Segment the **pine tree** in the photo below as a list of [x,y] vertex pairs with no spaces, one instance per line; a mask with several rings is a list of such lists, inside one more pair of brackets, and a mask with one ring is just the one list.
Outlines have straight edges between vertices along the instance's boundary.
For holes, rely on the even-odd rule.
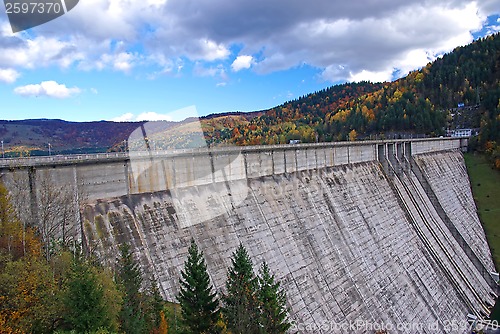
[[93,332],[102,327],[108,327],[109,325],[104,306],[104,292],[98,281],[97,277],[91,266],[82,259],[76,258],[72,265],[67,284],[67,288],[64,300],[66,311],[64,318],[65,322],[78,333],[82,333]]
[[146,313],[147,325],[149,332],[158,330],[161,324],[161,315],[163,312],[165,302],[161,295],[159,286],[157,281],[154,277],[150,279],[150,283],[149,288],[147,292],[147,300]]
[[257,286],[257,280],[253,272],[252,263],[246,250],[241,243],[238,248],[233,254],[231,261],[232,265],[228,273],[228,278],[226,284],[227,293],[223,298],[224,307],[223,308],[223,314],[227,322],[228,329],[234,334],[251,334],[260,332],[259,323],[259,316],[258,301],[256,292]]
[[193,239],[188,251],[188,258],[184,265],[184,269],[181,273],[182,278],[179,281],[181,286],[179,294],[177,298],[181,306],[183,321],[189,333],[218,333],[222,332],[217,323],[220,317],[219,310],[219,302],[213,290],[206,268],[203,252],[199,251],[197,245]]
[[272,275],[266,262],[264,262],[260,268],[258,280],[259,286],[258,293],[258,297],[260,305],[260,323],[263,333],[270,334],[278,334],[285,333],[291,326],[288,317],[288,311],[286,307],[286,295],[284,290],[280,286],[280,282],[276,282],[274,275]]
[[128,244],[122,244],[120,247],[120,257],[117,262],[117,275],[116,279],[122,290],[123,294],[123,302],[122,309],[120,313],[120,321],[122,331],[128,334],[131,333],[142,333],[145,329],[145,321],[142,306],[142,297],[140,291],[142,284],[142,275],[138,264],[133,257]]

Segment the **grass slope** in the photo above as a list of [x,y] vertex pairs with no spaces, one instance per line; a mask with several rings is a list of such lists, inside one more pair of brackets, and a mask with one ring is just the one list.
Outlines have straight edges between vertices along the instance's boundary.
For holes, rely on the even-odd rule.
[[[471,184],[473,195],[478,211],[479,216],[484,228],[497,272],[500,264],[500,171],[494,170],[484,154],[472,153],[466,153],[464,156]],[[500,321],[500,304],[498,299],[490,315],[490,319]]]
[[473,195],[478,209],[478,213],[485,230],[486,235],[492,254],[496,268],[500,268],[500,171],[494,170],[489,162],[483,154],[473,153],[468,153],[464,155],[472,188]]

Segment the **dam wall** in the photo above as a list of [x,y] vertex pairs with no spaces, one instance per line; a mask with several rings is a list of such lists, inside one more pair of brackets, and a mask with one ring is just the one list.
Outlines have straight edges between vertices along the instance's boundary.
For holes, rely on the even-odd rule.
[[376,160],[376,145],[368,142],[354,143],[295,145],[277,145],[257,147],[234,147],[221,149],[169,152],[152,152],[149,157],[145,157],[143,153],[136,154],[130,153],[130,166],[128,176],[131,194],[160,191],[166,189],[200,186],[218,182],[235,181],[286,173],[291,173],[349,164]]
[[127,153],[116,153],[39,157],[16,159],[0,159],[0,174],[8,185],[14,178],[18,179],[31,180],[31,187],[36,187],[37,180],[49,178],[55,183],[69,185],[77,189],[83,197],[89,200],[94,200],[133,194],[150,193],[169,189],[198,186],[220,182],[244,180],[259,177],[283,174],[379,160],[379,146],[401,146],[416,154],[463,148],[468,144],[462,138],[434,138],[428,139],[325,143],[290,145],[276,145],[245,147],[226,147],[222,148],[162,151],[139,151]]
[[464,149],[464,139],[442,139],[268,146],[169,152],[131,152],[130,156],[115,154],[78,159],[74,157],[59,157],[6,167],[2,171],[7,184],[19,176],[32,194],[38,191],[44,178],[67,185],[75,192],[80,214],[76,231],[90,253],[112,267],[121,243],[129,243],[145,274],[156,276],[165,297],[172,302],[179,291],[178,282],[192,237],[204,253],[210,277],[218,293],[224,292],[230,257],[240,243],[246,247],[254,263],[255,272],[264,260],[285,289],[293,322],[292,333],[373,333],[379,329],[394,333],[469,333],[468,313],[485,320],[488,316],[497,296],[497,287],[489,272],[495,270],[482,228],[476,213],[460,150]]
[[418,165],[436,196],[439,203],[443,208],[446,214],[453,222],[459,232],[490,271],[494,271],[494,266],[490,254],[485,234],[478,217],[475,207],[467,171],[464,161],[460,154],[449,152],[443,152],[439,156],[434,154],[425,154],[416,156],[414,160]]
[[[441,221],[421,186],[413,185],[414,199],[407,192],[399,180],[389,178],[376,160],[355,164],[252,178],[240,184],[236,180],[230,191],[224,182],[148,194],[136,194],[86,204],[83,212],[85,233],[93,253],[112,264],[119,244],[126,241],[131,244],[146,273],[157,276],[166,298],[173,301],[179,290],[178,280],[191,238],[195,239],[205,256],[211,280],[219,293],[223,292],[231,255],[240,243],[246,247],[257,268],[265,260],[285,288],[296,331],[300,333],[374,333],[369,325],[392,329],[390,333],[466,333],[468,328],[467,315],[471,313],[485,318],[495,301],[496,290],[482,277]],[[450,163],[461,154],[455,151],[451,154],[433,153],[435,159],[442,159]],[[336,327],[355,322],[361,325],[350,332]],[[222,213],[217,216],[206,216],[210,211]],[[196,223],[185,226],[185,218]],[[419,182],[414,178],[403,183]],[[430,176],[431,181],[442,176]]]

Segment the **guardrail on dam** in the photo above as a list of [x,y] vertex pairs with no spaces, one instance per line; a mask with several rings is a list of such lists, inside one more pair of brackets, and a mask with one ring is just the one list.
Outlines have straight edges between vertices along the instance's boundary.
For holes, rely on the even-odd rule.
[[218,291],[223,290],[231,253],[242,242],[257,266],[265,260],[286,289],[294,325],[292,332],[308,333],[373,332],[380,330],[402,333],[455,333],[469,330],[467,319],[469,313],[481,320],[487,318],[497,296],[496,281],[489,275],[495,270],[483,230],[476,213],[467,174],[460,151],[466,147],[468,139],[450,138],[219,148],[215,149],[167,152],[155,151],[124,154],[61,156],[1,161],[0,170],[6,183],[22,180],[30,194],[31,213],[37,215],[40,188],[44,180],[66,185],[74,192],[79,211],[76,235],[106,263],[113,264],[119,243],[126,242],[130,244],[144,271],[156,276],[166,297],[173,301],[178,290],[178,280],[191,238],[195,239],[205,255],[210,276]]
[[132,194],[149,193],[168,189],[197,186],[224,181],[232,181],[311,170],[378,160],[381,146],[402,145],[411,155],[453,149],[463,149],[467,147],[467,138],[434,138],[430,139],[345,142],[287,145],[277,145],[184,150],[133,152],[38,157],[15,159],[0,159],[0,173],[6,174],[6,180],[12,172],[27,173],[31,188],[36,188],[37,174],[49,174],[54,182],[72,185],[89,199],[100,199]]

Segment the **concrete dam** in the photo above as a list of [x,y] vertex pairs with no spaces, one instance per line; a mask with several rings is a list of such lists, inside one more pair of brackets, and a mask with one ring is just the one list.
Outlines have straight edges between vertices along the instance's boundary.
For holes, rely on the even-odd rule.
[[487,319],[497,298],[497,275],[483,229],[477,215],[461,150],[467,147],[467,139],[438,138],[429,139],[241,147],[193,150],[132,152],[128,154],[113,154],[45,157],[2,161],[0,167],[3,180],[10,189],[21,184],[28,193],[26,211],[34,223],[40,216],[41,187],[44,180],[63,185],[72,191],[76,215],[67,228],[91,252],[110,265],[114,264],[119,243],[130,243],[145,274],[156,276],[166,299],[174,300],[179,288],[178,280],[186,257],[190,239],[194,238],[205,255],[210,276],[217,291],[223,291],[232,252],[241,243],[247,248],[256,269],[265,260],[286,291],[293,325],[291,332],[306,333],[373,333],[378,330],[386,330],[390,333],[463,333],[469,329],[468,318]]

